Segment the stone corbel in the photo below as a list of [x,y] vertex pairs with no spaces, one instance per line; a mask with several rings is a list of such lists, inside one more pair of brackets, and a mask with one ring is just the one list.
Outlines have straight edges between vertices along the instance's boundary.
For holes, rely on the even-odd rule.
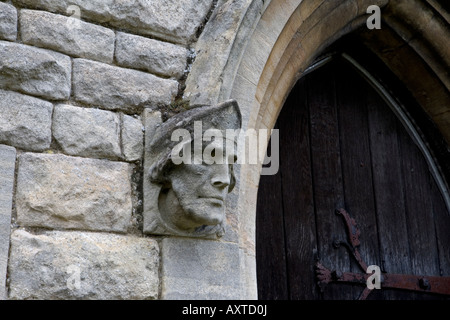
[[236,132],[241,129],[242,117],[237,102],[232,99],[217,105],[198,107],[176,115],[158,126],[146,144],[144,187],[144,233],[149,234],[212,238],[221,237],[224,233],[226,197],[228,193],[232,191],[235,183],[233,169],[235,165],[237,149]]

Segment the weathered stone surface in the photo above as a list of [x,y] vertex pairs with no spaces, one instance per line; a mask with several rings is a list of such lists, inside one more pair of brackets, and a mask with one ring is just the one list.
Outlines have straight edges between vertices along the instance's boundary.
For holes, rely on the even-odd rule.
[[239,250],[238,245],[230,243],[225,243],[213,241],[175,238],[164,238],[161,244],[162,299],[169,300],[174,300],[185,299],[189,300],[230,299],[239,299],[240,274],[239,269]]
[[129,226],[132,212],[131,187],[129,173],[130,169],[128,164],[104,160],[79,158],[62,155],[38,154],[25,153],[19,157],[19,167],[17,181],[16,205],[17,209],[17,222],[20,226],[41,227],[57,229],[80,229],[85,230],[125,232]]
[[33,47],[21,44],[0,41],[0,87],[6,89],[16,90],[33,95],[50,99],[66,99],[70,97],[71,79],[71,59],[63,54],[48,50]]
[[42,235],[33,235],[23,230],[15,230],[11,238],[11,260],[9,268],[10,276],[10,299],[39,299],[43,300],[86,299],[98,300],[143,299],[156,299],[158,295],[158,286],[159,250],[157,242],[152,239],[93,233],[69,232],[48,232]]
[[135,161],[141,159],[143,155],[144,141],[143,125],[140,119],[125,115],[123,116],[122,135],[122,143],[125,160],[130,161]]
[[104,108],[113,110],[118,109],[130,112],[148,105],[166,105],[170,103],[177,93],[178,87],[178,83],[173,80],[159,78],[153,75],[138,71],[115,67],[101,63],[80,59],[74,59],[74,93],[75,99],[82,102],[99,106]]
[[48,11],[66,14],[70,5],[75,5],[79,7],[82,19],[94,20],[103,23],[108,23],[116,27],[132,30],[141,34],[154,36],[181,43],[187,43],[195,38],[195,33],[205,18],[214,0],[179,0],[175,1],[155,0],[136,0],[128,1],[106,0],[93,0],[89,1],[81,0],[14,0],[14,3],[30,8],[43,9]]
[[0,145],[0,300],[6,299],[6,279],[9,253],[10,233],[11,215],[13,195],[14,177],[15,169],[16,153],[16,149],[8,146]]
[[16,40],[17,36],[17,11],[15,7],[11,5],[6,3],[0,2],[0,39],[12,40],[12,41]]
[[27,150],[34,151],[42,151],[50,147],[51,141],[51,120],[53,107],[52,103],[32,97],[9,91],[0,90],[0,143],[3,143]]
[[186,67],[188,53],[187,49],[180,46],[126,33],[118,32],[117,37],[116,59],[119,64],[123,66],[137,69],[141,69],[149,72],[166,76],[180,78],[183,74]]
[[[144,205],[144,233],[193,237],[215,238],[223,236],[226,222],[226,202],[228,195],[234,188],[235,177],[232,160],[237,154],[237,137],[230,137],[227,130],[240,130],[242,123],[240,110],[236,101],[229,100],[220,104],[195,108],[176,115],[160,125],[148,142],[146,147],[149,151],[146,155],[144,167],[144,180],[149,180],[150,184],[143,184],[144,197],[150,206]],[[198,132],[209,135],[214,130],[214,140],[207,146],[200,146],[200,150],[195,150],[199,137]],[[191,146],[192,140],[196,140],[193,149]],[[198,163],[197,153],[202,157]],[[179,157],[183,152],[183,158]]]
[[[256,26],[251,21],[258,21],[261,13],[270,1],[238,0],[233,1],[218,1],[217,5],[196,44],[196,57],[191,70],[186,80],[185,98],[190,100],[192,105],[214,104],[223,99],[228,99],[231,95],[220,97],[222,88],[233,82],[237,67],[241,60],[241,55],[248,43],[248,40],[251,36]],[[260,43],[262,46],[266,43]]]
[[[150,143],[157,130],[163,122],[161,112],[156,110],[145,109],[142,114],[143,121],[145,130],[144,133],[144,174],[152,164],[151,157],[151,152],[149,149]],[[144,194],[143,203],[143,211],[148,212],[153,210],[157,210],[158,203],[152,198],[147,195],[148,190],[152,189],[152,184],[149,179],[143,179],[143,190]],[[148,223],[149,219],[143,218],[143,229],[145,233],[147,230],[151,229],[151,225]]]
[[58,51],[74,56],[110,63],[113,61],[115,40],[115,34],[112,30],[73,18],[41,11],[27,10],[21,10],[20,15],[21,38],[24,43],[35,46],[42,47]]
[[53,119],[53,136],[66,154],[94,158],[98,158],[119,159],[121,156],[120,139],[120,118],[118,114],[109,111],[87,108],[83,108],[67,105],[59,105],[55,107]]

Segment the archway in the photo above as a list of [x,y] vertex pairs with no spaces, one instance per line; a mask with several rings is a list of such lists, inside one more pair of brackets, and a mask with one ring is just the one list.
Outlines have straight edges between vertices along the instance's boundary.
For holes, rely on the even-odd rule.
[[[318,265],[342,273],[365,274],[368,265],[378,265],[386,277],[393,273],[411,275],[450,276],[450,257],[445,253],[450,239],[450,204],[447,187],[432,158],[428,162],[429,152],[417,128],[404,113],[400,104],[403,98],[400,89],[393,85],[389,87],[392,94],[383,89],[379,93],[374,89],[380,84],[367,82],[359,72],[364,69],[346,54],[330,57],[313,71],[300,79],[290,94],[278,118],[276,126],[280,131],[280,171],[274,176],[261,176],[258,193],[257,218],[257,266],[259,298],[266,299],[354,299],[363,292],[365,283],[332,282],[326,286],[318,286],[319,275],[315,269]],[[370,298],[381,299],[435,299],[440,297],[427,294],[430,290],[418,294],[405,290],[384,288],[371,293]],[[361,262],[344,249],[351,246],[346,233],[356,235]],[[335,211],[343,208],[347,210],[356,223],[350,230]],[[412,109],[414,101],[402,101]],[[350,48],[347,42],[344,48]]]
[[[428,0],[372,1],[358,0],[322,1],[309,0],[269,1],[226,1],[209,22],[198,43],[199,54],[186,83],[186,93],[192,100],[193,104],[212,103],[230,98],[236,99],[242,110],[245,129],[273,128],[280,110],[293,86],[305,71],[324,50],[343,36],[352,32],[356,35],[354,39],[363,43],[398,77],[437,126],[448,144],[450,140],[450,76],[444,71],[449,69],[448,43],[449,33],[448,23],[449,15],[441,1]],[[260,167],[244,165],[240,169],[233,208],[241,251],[241,267],[242,297],[256,299],[255,228],[255,216]],[[379,5],[382,9],[382,30],[366,30],[365,25],[367,17],[366,10],[369,5]],[[238,7],[226,26],[222,23],[233,5]],[[205,63],[212,54],[215,58]]]

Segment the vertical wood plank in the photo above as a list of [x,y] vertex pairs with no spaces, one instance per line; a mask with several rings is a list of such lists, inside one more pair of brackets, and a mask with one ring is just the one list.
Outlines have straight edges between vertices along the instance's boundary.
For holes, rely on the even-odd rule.
[[288,281],[286,271],[286,261],[285,250],[283,214],[282,192],[281,185],[281,175],[279,171],[276,175],[271,175],[261,176],[259,186],[257,204],[256,229],[256,245],[258,293],[259,299],[270,300],[286,300],[289,298],[288,289]]
[[[337,96],[339,115],[340,138],[342,169],[346,209],[356,221],[361,232],[359,252],[367,265],[380,265],[377,224],[375,212],[375,203],[372,176],[372,172],[367,113],[367,96],[368,84],[347,64],[342,64],[337,73]],[[366,273],[361,269],[352,258],[351,272]],[[359,295],[365,287],[356,287],[354,291],[355,298]],[[374,299],[379,297],[378,292],[374,291],[369,297]]]
[[291,300],[306,300],[319,298],[315,277],[314,269],[317,247],[316,242],[313,192],[312,187],[309,126],[309,116],[306,95],[305,81],[303,78],[294,88],[279,117],[280,131],[280,151],[283,198],[283,207],[286,236],[287,268]]
[[[335,210],[344,206],[344,199],[342,182],[338,125],[334,75],[335,71],[333,65],[328,65],[316,71],[308,76],[308,98],[310,110],[311,144],[311,153],[313,166],[313,187],[314,193],[319,257],[323,265],[333,270],[348,271],[351,264],[348,255],[340,250],[335,249],[332,243],[336,240],[346,240],[346,234],[339,217],[335,215]],[[335,284],[329,284],[323,295],[324,299],[352,299],[351,285]]]
[[[379,233],[380,253],[382,261],[382,270],[391,273],[410,274],[411,270],[409,256],[408,233],[406,222],[404,192],[400,154],[397,137],[397,131],[398,121],[394,114],[388,108],[375,91],[369,89],[368,107],[373,177]],[[403,299],[408,297],[403,292],[385,291],[383,296],[387,299]]]
[[[423,155],[404,128],[400,126],[398,128],[398,139],[400,147],[403,173],[403,180],[405,195],[405,206],[409,248],[409,258],[411,262],[411,270],[413,274],[420,275],[439,275],[439,263],[433,213],[432,177],[429,172],[428,165],[425,160]],[[410,295],[412,299],[435,299],[439,297],[422,293],[415,293]]]
[[[449,277],[450,275],[450,212],[447,207],[443,199],[441,192],[438,188],[434,180],[433,180],[431,184],[433,197],[432,200],[434,221],[435,227],[436,243],[438,252],[439,266],[439,275]],[[450,297],[443,297],[444,300],[450,301]]]
[[[345,207],[356,220],[361,231],[360,253],[367,264],[376,264],[389,273],[450,276],[450,215],[422,154],[395,115],[377,93],[357,74],[346,66],[328,65],[309,75],[295,87],[279,117],[280,133],[280,171],[277,176],[262,176],[258,198],[257,239],[258,285],[261,299],[355,299],[364,287],[341,284],[330,284],[323,294],[319,294],[313,269],[316,249],[321,262],[332,270],[362,272],[344,249],[334,249],[333,240],[348,240],[342,219],[334,214],[336,208]],[[387,289],[370,294],[372,299],[441,299],[435,295]]]
[[436,234],[436,239],[438,251],[439,263],[439,276],[450,276],[450,213],[447,208],[443,199],[442,195],[435,182],[432,182],[433,197],[432,201],[433,205],[433,209],[434,219]]

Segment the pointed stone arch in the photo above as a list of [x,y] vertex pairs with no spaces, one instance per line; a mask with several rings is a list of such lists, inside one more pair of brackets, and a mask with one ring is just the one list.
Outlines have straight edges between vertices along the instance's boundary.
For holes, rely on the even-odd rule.
[[[341,0],[337,1],[315,0],[277,0],[267,1],[255,0],[219,1],[217,8],[202,33],[196,48],[198,54],[186,83],[185,97],[190,99],[192,104],[212,104],[231,98],[236,99],[242,110],[244,129],[272,129],[286,98],[297,81],[324,50],[344,36],[358,30],[358,39],[369,49],[399,78],[421,107],[433,121],[448,144],[450,140],[450,55],[450,45],[447,41],[450,37],[450,15],[443,1],[433,0]],[[242,165],[238,177],[238,187],[234,195],[232,207],[237,220],[236,225],[241,254],[241,298],[256,298],[255,227],[256,200],[261,167],[253,165]],[[365,12],[370,5],[379,5],[382,9],[382,30],[363,30],[369,15]]]

